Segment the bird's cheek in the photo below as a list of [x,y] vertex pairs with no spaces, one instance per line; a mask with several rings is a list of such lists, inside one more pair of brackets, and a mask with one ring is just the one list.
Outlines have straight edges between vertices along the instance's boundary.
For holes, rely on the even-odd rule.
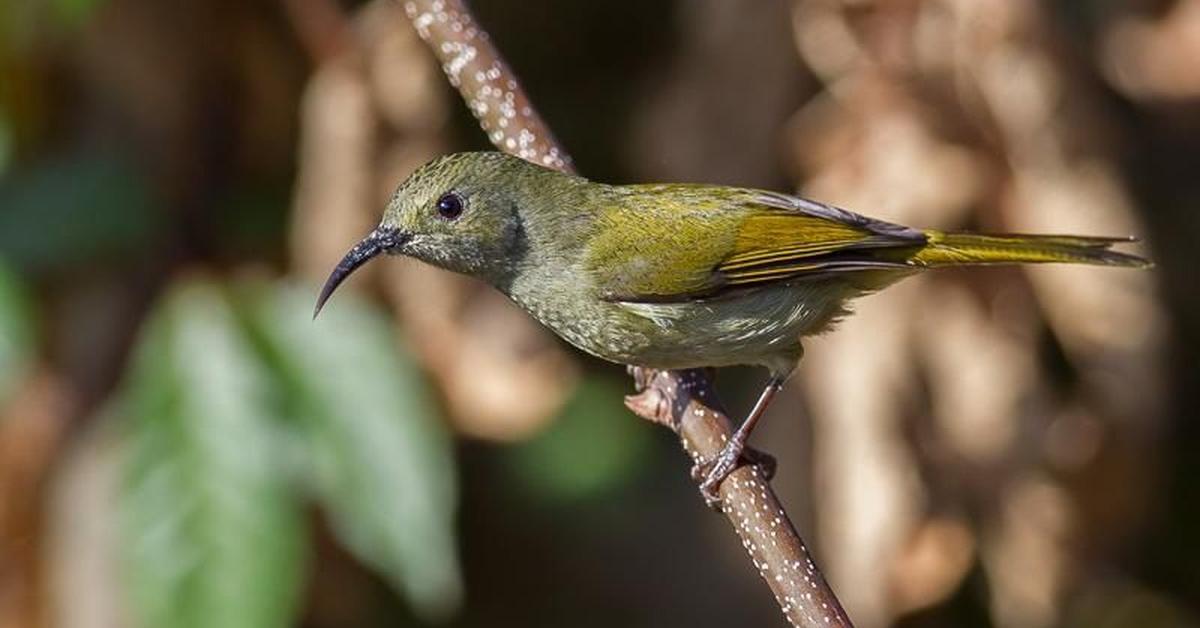
[[423,234],[414,235],[404,248],[401,253],[433,265],[447,269],[462,272],[460,261],[461,254],[456,251],[452,243],[436,235]]
[[435,247],[430,246],[428,237],[421,235],[412,235],[403,246],[396,249],[391,253],[408,256],[427,261]]

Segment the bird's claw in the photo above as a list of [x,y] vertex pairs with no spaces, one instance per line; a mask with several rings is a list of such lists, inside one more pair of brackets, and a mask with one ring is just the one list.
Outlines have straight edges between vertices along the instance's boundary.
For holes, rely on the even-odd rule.
[[777,460],[773,455],[756,449],[747,447],[742,453],[741,458],[744,464],[748,464],[758,467],[764,478],[768,482],[774,479],[777,469]]
[[752,465],[759,468],[766,480],[771,480],[775,475],[777,463],[774,457],[764,452],[749,447],[738,447],[729,442],[716,457],[697,462],[692,468],[691,473],[694,480],[700,482],[699,490],[707,506],[720,512],[722,500],[719,494],[719,489],[724,480],[737,468],[744,465]]
[[736,469],[740,458],[736,452],[732,452],[727,448],[716,456],[706,461],[697,462],[692,469],[693,479],[699,481],[699,491],[707,506],[717,511],[721,511],[722,500],[719,494],[719,489],[725,478]]

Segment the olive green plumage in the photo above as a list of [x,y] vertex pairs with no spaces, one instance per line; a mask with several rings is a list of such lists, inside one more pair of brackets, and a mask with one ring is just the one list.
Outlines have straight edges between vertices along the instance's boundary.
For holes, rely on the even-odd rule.
[[344,278],[378,253],[403,254],[490,282],[550,329],[582,350],[611,361],[662,368],[688,368],[748,364],[765,366],[772,375],[757,404],[717,457],[700,465],[702,494],[715,505],[719,483],[740,462],[744,446],[760,415],[800,359],[802,337],[821,332],[846,311],[847,301],[927,268],[979,264],[1062,262],[1145,268],[1147,260],[1109,248],[1128,239],[1069,236],[960,234],[912,229],[785,194],[729,187],[685,184],[611,186],[547,169],[501,153],[482,152],[447,155],[420,168],[393,194],[379,227],[355,246],[334,270],[318,298],[317,312]]
[[[584,351],[612,361],[668,368],[760,364],[779,377],[791,372],[801,352],[801,337],[820,332],[845,311],[846,301],[926,268],[970,264],[1062,262],[1141,267],[1147,261],[1109,248],[1124,239],[1065,236],[993,236],[922,231],[872,219],[793,196],[741,188],[687,184],[611,186],[550,170],[501,153],[459,153],[436,159],[413,174],[393,195],[377,232],[390,238],[371,251],[407,255],[488,281],[561,336]],[[459,213],[438,209],[441,202],[458,205]]]

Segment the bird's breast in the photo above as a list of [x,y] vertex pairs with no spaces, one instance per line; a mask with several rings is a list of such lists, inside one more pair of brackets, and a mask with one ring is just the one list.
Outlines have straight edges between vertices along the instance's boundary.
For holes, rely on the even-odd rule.
[[572,273],[562,271],[526,276],[513,284],[509,296],[544,325],[571,344],[595,356],[614,362],[665,368],[688,368],[742,364],[776,364],[782,356],[799,355],[801,336],[819,332],[844,312],[843,303],[853,292],[840,284],[811,281],[770,287],[716,299],[658,303],[623,302],[606,299],[584,280],[561,280]]

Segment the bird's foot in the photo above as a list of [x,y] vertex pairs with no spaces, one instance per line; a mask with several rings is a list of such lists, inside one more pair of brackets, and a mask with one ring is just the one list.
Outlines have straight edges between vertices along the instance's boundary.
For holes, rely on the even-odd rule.
[[698,462],[692,467],[691,474],[694,479],[700,482],[700,492],[707,506],[720,512],[722,501],[719,494],[719,489],[722,483],[734,470],[744,465],[757,466],[767,481],[774,477],[777,466],[776,459],[769,454],[755,449],[739,445],[735,441],[731,441],[713,458]]
[[747,447],[743,452],[741,458],[744,464],[748,464],[757,467],[762,474],[764,479],[769,482],[774,479],[777,469],[777,460],[773,455],[756,449]]

